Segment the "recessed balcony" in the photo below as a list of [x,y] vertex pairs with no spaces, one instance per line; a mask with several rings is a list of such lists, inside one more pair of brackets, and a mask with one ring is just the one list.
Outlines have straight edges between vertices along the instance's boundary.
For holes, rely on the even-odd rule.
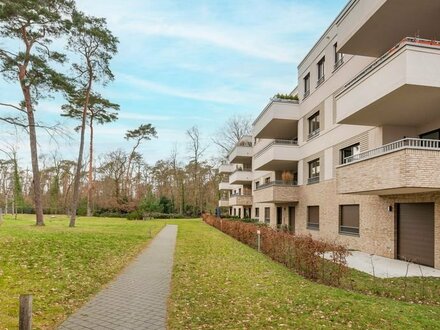
[[272,99],[270,103],[266,107],[253,124],[254,125],[253,134],[255,138],[267,139],[271,139],[275,138],[280,139],[288,139],[297,136],[297,125],[300,118],[299,101],[292,100],[276,99]]
[[406,39],[378,60],[374,62],[351,81],[336,95],[336,119],[339,124],[346,124],[376,126],[392,125],[397,126],[422,126],[438,118],[440,99],[440,42],[410,38]]
[[253,199],[255,203],[290,203],[299,201],[299,190],[297,182],[293,182],[279,181],[277,180],[258,186],[254,192]]
[[375,57],[379,57],[405,37],[417,35],[423,38],[431,38],[437,36],[439,31],[438,24],[440,20],[440,2],[433,0],[360,0],[351,0],[337,20],[339,51],[342,53]]
[[404,194],[436,191],[440,191],[440,140],[434,140],[410,139],[409,138],[391,143],[375,149],[370,150],[360,154],[349,157],[344,160],[344,164],[339,166],[336,171],[337,187],[338,193],[345,194],[386,195]]
[[231,195],[229,199],[229,206],[251,206],[252,204],[252,195],[244,195],[234,194],[236,195]]
[[300,154],[300,150],[298,146],[297,140],[274,140],[270,143],[260,151],[254,155],[253,162],[255,170],[262,171],[282,171],[296,168],[298,162],[301,158]]
[[253,174],[251,169],[250,168],[248,169],[240,169],[231,174],[229,178],[229,184],[234,185],[245,185],[251,183],[253,179]]

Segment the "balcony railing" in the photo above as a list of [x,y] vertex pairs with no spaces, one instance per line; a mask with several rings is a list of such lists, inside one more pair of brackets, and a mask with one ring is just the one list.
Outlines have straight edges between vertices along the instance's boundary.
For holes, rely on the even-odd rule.
[[342,94],[343,92],[351,87],[368,75],[369,73],[373,71],[394,54],[400,49],[406,45],[410,44],[414,45],[434,47],[439,48],[440,46],[440,41],[430,40],[410,37],[406,37],[400,42],[383,55],[369,65],[361,72],[351,80],[344,85],[339,92],[338,95]]
[[320,181],[320,176],[316,176],[308,178],[308,181],[307,182],[309,185],[319,183]]
[[250,193],[244,193],[240,194],[236,193],[235,194],[231,194],[230,196],[231,198],[236,197],[252,197],[252,194]]
[[308,136],[308,140],[312,139],[316,137],[320,134],[320,129],[318,129],[314,130],[315,131],[309,133]]
[[299,146],[298,145],[298,139],[287,140],[279,139],[275,139],[265,147],[257,153],[256,153],[254,157],[257,158],[260,156],[273,146],[276,145]]
[[266,188],[275,186],[284,187],[293,187],[298,186],[298,182],[296,181],[290,181],[277,180],[273,181],[259,185],[256,189],[257,190],[265,189]]
[[405,149],[412,149],[429,150],[440,151],[440,140],[419,139],[415,138],[404,138],[406,139],[399,140],[371,150],[344,158],[343,160],[343,164],[348,164],[372,158],[383,155],[400,150]]
[[344,57],[342,56],[343,57],[339,58],[334,65],[334,71],[336,71],[344,62]]

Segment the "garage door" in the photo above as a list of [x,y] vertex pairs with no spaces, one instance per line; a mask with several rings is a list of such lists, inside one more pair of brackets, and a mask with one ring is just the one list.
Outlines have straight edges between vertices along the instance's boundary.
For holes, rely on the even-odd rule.
[[413,262],[433,267],[434,265],[434,203],[417,203],[413,204],[399,204],[398,223],[398,259],[407,260]]

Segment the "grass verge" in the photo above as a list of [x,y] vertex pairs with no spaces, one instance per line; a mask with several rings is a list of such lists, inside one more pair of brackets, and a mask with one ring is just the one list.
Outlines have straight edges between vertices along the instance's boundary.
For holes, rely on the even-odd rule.
[[166,223],[162,221],[128,221],[124,219],[91,218],[81,217],[77,220],[77,228],[68,228],[68,218],[64,216],[46,219],[46,227],[34,227],[34,217],[24,215],[17,220],[7,217],[0,227],[0,329],[18,329],[18,298],[21,293],[33,293],[34,329],[52,329],[61,321],[87,301],[115,276],[149,241],[149,229],[151,228],[153,237]]
[[365,295],[325,286],[308,281],[252,249],[240,243],[202,222],[186,222],[180,224],[179,229],[173,277],[173,287],[170,299],[168,324],[170,329],[306,329],[329,328],[387,329],[438,329],[440,325],[440,309],[436,306],[419,305],[378,297]]

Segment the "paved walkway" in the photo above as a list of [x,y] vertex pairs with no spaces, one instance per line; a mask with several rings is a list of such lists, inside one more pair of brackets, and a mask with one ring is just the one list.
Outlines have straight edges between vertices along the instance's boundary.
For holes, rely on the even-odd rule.
[[120,330],[137,329],[166,329],[166,317],[167,301],[170,290],[170,286],[174,253],[177,231],[177,225],[167,225],[153,240],[149,246],[138,257],[134,262],[129,265],[117,279],[74,314],[67,319],[59,328],[60,330],[107,329]]
[[347,257],[347,266],[380,278],[412,277],[440,277],[440,270],[429,267],[407,262],[400,260],[387,258],[356,251],[351,251],[351,255]]

